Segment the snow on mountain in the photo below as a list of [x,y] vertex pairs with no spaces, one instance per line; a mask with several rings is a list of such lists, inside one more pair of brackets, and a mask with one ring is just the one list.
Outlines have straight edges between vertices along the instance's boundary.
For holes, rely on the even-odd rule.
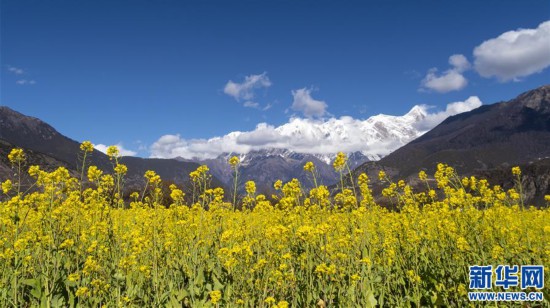
[[464,101],[448,104],[446,110],[438,112],[429,112],[429,107],[425,105],[414,106],[409,112],[401,116],[395,116],[382,114],[376,115],[364,120],[357,119],[347,116],[325,119],[291,118],[288,123],[275,127],[266,123],[261,123],[252,131],[235,131],[220,137],[188,140],[182,138],[178,135],[164,135],[151,146],[151,157],[164,158],[182,157],[186,159],[197,160],[213,159],[225,153],[247,154],[256,151],[271,150],[278,150],[280,155],[287,155],[285,150],[290,152],[316,155],[321,161],[330,162],[333,155],[338,152],[353,153],[358,152],[372,160],[377,160],[418,137],[438,124],[449,116],[474,109],[481,105],[481,101],[476,97],[471,97]]
[[398,116],[379,114],[364,120],[359,120],[347,116],[325,120],[319,120],[299,118],[292,118],[289,122],[277,127],[262,123],[257,126],[255,130],[247,132],[233,132],[224,136],[203,140],[186,140],[174,135],[165,135],[152,146],[153,157],[169,157],[180,156],[180,160],[186,160],[208,165],[212,174],[229,185],[232,181],[232,172],[228,162],[231,156],[236,155],[240,158],[239,177],[243,181],[254,179],[258,187],[268,190],[277,179],[287,181],[297,177],[306,187],[310,180],[302,165],[309,161],[314,161],[321,183],[331,184],[337,181],[339,176],[332,167],[332,162],[340,150],[348,155],[348,165],[353,169],[367,161],[378,160],[423,134],[450,115],[478,107],[482,104],[477,97],[472,97],[464,102],[449,104],[446,111],[428,113],[429,107],[422,105],[414,106],[406,115]]

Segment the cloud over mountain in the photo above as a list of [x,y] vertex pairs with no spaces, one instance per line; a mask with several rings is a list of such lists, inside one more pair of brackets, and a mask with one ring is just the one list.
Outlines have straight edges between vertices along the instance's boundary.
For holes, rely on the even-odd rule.
[[[448,104],[445,110],[438,112],[430,113],[421,121],[415,124],[416,128],[421,131],[425,131],[429,130],[437,125],[450,116],[472,110],[481,106],[482,104],[481,100],[476,96],[472,96],[464,101],[460,102],[456,102]],[[428,106],[423,106],[423,108],[431,108]]]
[[347,116],[338,118],[320,119],[292,117],[288,123],[279,126],[275,126],[265,123],[259,123],[253,131],[239,131],[231,132],[225,135],[208,139],[186,139],[176,134],[170,134],[160,137],[150,148],[150,156],[156,158],[165,158],[182,157],[188,159],[203,159],[214,158],[223,153],[247,153],[252,150],[271,149],[285,149],[300,153],[323,154],[331,154],[339,151],[350,152],[360,151],[366,155],[386,155],[432,128],[449,116],[474,109],[482,105],[478,97],[471,97],[464,101],[452,103],[443,111],[430,112],[431,108],[425,105],[419,105],[412,108],[406,115],[396,116],[379,114],[364,120],[357,119]]
[[[123,143],[119,143],[115,145],[117,146],[117,147],[121,156],[134,156],[138,153],[137,152],[130,150],[126,149],[122,144]],[[99,151],[106,154],[107,152],[107,148],[110,146],[103,144],[94,144],[94,148]]]
[[293,102],[291,108],[292,110],[300,112],[305,116],[309,118],[316,117],[322,117],[327,113],[326,110],[328,106],[324,101],[314,99],[311,95],[312,89],[303,88],[301,89],[291,91],[293,98]]

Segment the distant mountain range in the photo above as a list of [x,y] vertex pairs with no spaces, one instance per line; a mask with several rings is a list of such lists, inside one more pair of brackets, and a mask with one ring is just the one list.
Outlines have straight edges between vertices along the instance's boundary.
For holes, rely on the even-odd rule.
[[421,170],[426,170],[429,174],[434,172],[438,163],[446,163],[455,168],[460,175],[478,174],[506,187],[512,187],[510,167],[517,165],[523,166],[526,171],[524,178],[527,193],[533,201],[542,204],[543,195],[550,193],[550,85],[546,85],[527,92],[510,101],[481,106],[474,110],[449,117],[436,127],[377,162],[367,162],[357,168],[354,173],[366,172],[373,175],[381,169],[387,170],[392,176],[401,178],[414,177]]
[[[420,169],[432,174],[438,162],[450,164],[462,175],[481,175],[505,187],[511,187],[510,167],[518,164],[524,168],[525,192],[532,201],[542,205],[544,194],[550,194],[550,84],[524,93],[512,100],[484,106],[448,118],[427,133],[421,129],[428,116],[425,109],[417,106],[404,116],[377,115],[357,124],[360,132],[356,135],[335,123],[313,129],[301,127],[300,121],[294,121],[277,128],[293,138],[317,136],[322,140],[328,139],[362,141],[374,147],[368,151],[348,153],[350,166],[356,175],[361,172],[368,172],[373,178],[382,168],[394,178],[414,178]],[[62,135],[49,125],[38,119],[21,114],[7,107],[0,107],[0,179],[6,179],[12,172],[6,157],[12,147],[22,147],[28,152],[29,164],[38,164],[50,169],[63,165],[77,175],[79,143]],[[279,179],[286,181],[297,178],[306,186],[311,186],[311,182],[303,167],[307,161],[315,162],[321,184],[329,185],[335,183],[339,177],[331,165],[336,154],[314,154],[300,153],[283,149],[265,149],[239,155],[241,162],[239,173],[240,182],[255,180],[259,192],[269,193],[274,182]],[[184,185],[189,181],[189,173],[201,164],[208,165],[213,176],[213,185],[229,187],[233,180],[228,160],[233,154],[226,153],[212,159],[148,159],[133,157],[123,157],[121,161],[129,167],[127,187],[136,187],[143,184],[143,175],[146,170],[155,170],[165,180]],[[112,166],[107,156],[99,151],[94,151],[90,162],[105,170],[111,170]],[[382,145],[379,151],[373,145]]]
[[[297,144],[303,139],[317,140],[315,147],[322,149],[323,143],[338,144],[367,144],[367,150],[348,152],[348,163],[352,169],[368,161],[375,161],[424,133],[419,124],[426,119],[427,113],[424,107],[416,106],[403,116],[375,115],[363,121],[345,118],[334,119],[318,125],[312,125],[307,121],[292,121],[277,128],[277,133],[290,139]],[[315,154],[301,153],[284,149],[252,150],[246,154],[240,154],[241,162],[239,173],[240,181],[255,180],[259,191],[269,192],[275,180],[289,181],[294,178],[298,178],[305,187],[312,187],[311,179],[303,169],[304,164],[309,161],[315,163],[319,182],[328,185],[338,182],[339,176],[331,165],[337,153],[323,154]],[[7,107],[0,107],[0,139],[13,146],[21,147],[50,157],[51,166],[65,165],[71,170],[77,170],[78,162],[79,143],[62,135],[51,126],[37,118],[26,116]],[[128,184],[137,186],[141,182],[143,173],[148,169],[155,170],[165,179],[178,183],[187,182],[189,172],[200,164],[208,165],[216,183],[222,186],[231,187],[233,179],[228,161],[232,154],[225,153],[213,159],[186,159],[179,157],[172,160],[125,157],[121,160],[129,166]],[[111,170],[111,163],[106,155],[95,149],[91,162],[104,170]]]
[[[328,185],[333,183],[337,180],[339,176],[334,170],[331,163],[335,155],[319,155],[298,153],[286,150],[276,149],[264,150],[252,151],[246,154],[235,155],[241,159],[239,167],[239,182],[243,183],[249,180],[254,180],[259,190],[263,193],[271,193],[273,184],[277,179],[286,182],[296,178],[306,187],[312,187],[311,178],[302,168],[309,160],[315,164],[319,182]],[[182,161],[191,161],[207,165],[211,173],[218,178],[223,180],[226,187],[230,187],[233,182],[233,176],[232,171],[228,163],[229,158],[234,155],[227,153],[221,155],[214,159],[198,160],[186,160],[182,158],[175,158]],[[357,152],[350,154],[350,160],[353,165],[357,166],[364,162],[369,161],[369,157]]]
[[[379,115],[373,116],[364,121],[350,120],[355,122],[354,131],[350,131],[349,126],[342,122],[347,119],[340,119],[326,122],[321,125],[311,125],[307,122],[299,121],[293,121],[277,128],[277,134],[291,138],[298,143],[301,139],[318,140],[316,148],[322,148],[323,142],[331,144],[340,141],[344,144],[352,143],[369,145],[369,150],[348,152],[348,163],[351,170],[367,161],[376,161],[403,145],[424,133],[419,125],[427,116],[425,109],[419,106],[415,106],[406,114],[402,116]],[[319,177],[318,181],[326,185],[333,184],[339,180],[339,175],[332,166],[336,153],[324,154],[314,154],[304,153],[282,149],[263,149],[250,151],[246,154],[236,154],[241,160],[240,171],[240,179],[244,181],[254,179],[260,190],[269,191],[275,181],[280,179],[284,182],[296,178],[306,187],[312,187],[311,177],[302,169],[306,162],[310,161],[314,163]],[[233,154],[229,153],[224,153],[213,159],[186,159],[179,157],[175,159],[183,161],[194,162],[208,165],[213,175],[222,180],[229,187],[232,182],[231,169],[227,162]]]
[[[7,155],[12,148],[17,147],[23,148],[26,152],[28,160],[28,165],[36,164],[49,170],[62,166],[67,168],[75,175],[79,175],[78,169],[81,162],[79,161],[80,143],[61,134],[50,125],[36,118],[27,116],[4,106],[0,106],[0,179],[7,179],[13,172],[7,159]],[[172,159],[148,159],[133,157],[122,157],[121,162],[128,166],[128,173],[126,177],[126,186],[129,190],[143,186],[144,182],[143,176],[146,170],[155,170],[164,180],[183,185],[189,183],[189,173],[199,167],[197,163],[180,161]],[[88,162],[107,172],[112,171],[112,163],[104,153],[94,150]],[[221,187],[222,183],[217,179],[213,177],[213,184]]]

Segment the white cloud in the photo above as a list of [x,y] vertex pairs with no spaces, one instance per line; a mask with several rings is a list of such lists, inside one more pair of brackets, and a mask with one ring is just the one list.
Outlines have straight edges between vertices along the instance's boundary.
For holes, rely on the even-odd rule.
[[444,93],[463,89],[468,83],[467,79],[459,72],[455,70],[449,70],[445,72],[441,75],[438,75],[436,69],[431,69],[421,83],[423,88],[433,90],[440,93]]
[[266,111],[272,108],[273,106],[273,104],[271,103],[269,103],[261,109],[264,111]]
[[[472,110],[481,106],[482,104],[481,100],[476,96],[472,96],[465,100],[465,101],[449,103],[444,111],[437,112],[433,113],[428,113],[426,117],[421,121],[415,124],[415,127],[421,131],[427,131],[431,129],[439,124],[443,121],[450,116],[458,114]],[[430,107],[425,105],[421,105],[424,110],[428,110]]]
[[245,101],[244,106],[247,107],[258,108],[259,104],[252,101],[255,97],[254,91],[261,88],[269,88],[272,84],[268,77],[266,72],[258,75],[254,75],[246,76],[244,81],[241,83],[234,82],[231,80],[227,82],[224,88],[224,93],[232,97],[239,102],[243,100]]
[[437,73],[437,69],[435,68],[430,69],[421,83],[422,89],[426,89],[435,91],[441,93],[460,90],[467,86],[468,82],[466,78],[461,74],[470,68],[470,64],[464,55],[456,54],[449,57],[449,64],[453,67],[439,75]]
[[453,66],[455,70],[459,72],[463,72],[469,69],[471,66],[469,62],[464,55],[460,54],[456,54],[449,57],[449,64]]
[[326,114],[326,110],[328,106],[324,101],[316,100],[311,96],[312,89],[303,88],[301,89],[291,91],[293,97],[292,110],[302,112],[307,118],[316,117],[321,117]]
[[[117,146],[117,147],[121,156],[134,156],[138,153],[137,152],[130,150],[124,148],[122,144],[123,143],[119,143],[115,145]],[[94,144],[94,148],[97,150],[106,154],[108,146],[103,144]]]
[[23,69],[11,66],[8,66],[8,71],[16,75],[20,75],[24,74],[24,70]]
[[17,79],[16,84],[21,85],[35,85],[36,83],[36,81],[34,80],[20,79],[22,80],[18,80]]
[[523,77],[539,72],[550,66],[550,20],[542,23],[535,29],[520,29],[506,32],[495,38],[490,39],[484,42],[475,48],[473,52],[475,60],[474,63],[475,70],[482,76],[488,78],[495,77],[502,81],[516,80]]
[[[475,48],[473,52],[474,60],[474,70],[483,77],[488,78],[494,77],[503,82],[522,78],[541,71],[550,66],[550,20],[542,23],[535,29],[519,29],[506,32],[497,37],[485,41]],[[472,68],[469,62],[462,54],[456,54],[449,57],[449,64],[453,67],[439,75],[436,68],[430,69],[421,83],[421,90],[431,90],[443,93],[459,90],[465,87],[469,83],[462,73]]]
[[304,118],[291,118],[289,122],[277,127],[266,123],[259,123],[254,130],[245,132],[235,131],[223,136],[206,139],[195,139],[187,140],[178,135],[165,135],[158,139],[150,148],[151,157],[162,158],[173,158],[178,156],[189,159],[197,158],[201,159],[214,158],[223,153],[247,153],[252,150],[271,149],[286,149],[301,153],[326,154],[333,154],[339,151],[350,152],[360,151],[367,155],[386,155],[435,126],[449,116],[474,109],[481,105],[481,101],[476,97],[471,97],[463,102],[457,102],[449,104],[444,111],[429,113],[430,107],[425,105],[415,106],[408,114],[401,116],[377,115],[364,120],[355,119],[348,116],[337,118],[322,119]]
[[280,144],[282,145],[288,143],[288,137],[280,134],[275,127],[266,123],[259,123],[254,131],[244,132],[238,135],[236,139],[237,144],[252,146],[260,146]]
[[[23,77],[19,75],[26,75],[26,73],[23,69],[12,66],[8,66],[7,68],[8,72],[17,76],[19,77],[17,78],[21,78]],[[36,83],[36,81],[32,79],[19,79],[14,82],[18,85],[35,85]]]
[[474,49],[474,65],[477,72],[482,76],[488,78],[495,77],[502,81],[516,80],[523,77],[539,72],[550,66],[550,20],[542,23],[535,29],[521,29],[506,32],[495,38],[485,41]]
[[253,108],[259,108],[259,103],[251,101],[247,101],[245,102],[244,102],[243,106]]

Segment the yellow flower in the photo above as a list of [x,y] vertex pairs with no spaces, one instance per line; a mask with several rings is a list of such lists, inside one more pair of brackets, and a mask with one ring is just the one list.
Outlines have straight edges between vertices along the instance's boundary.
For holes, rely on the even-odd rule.
[[463,297],[467,295],[467,290],[465,285],[461,283],[457,288],[457,290],[460,296],[464,296]]
[[256,191],[256,186],[254,181],[247,181],[245,184],[245,189],[248,194],[253,195]]
[[386,178],[387,177],[385,171],[381,170],[378,175],[380,181],[384,181]]
[[19,164],[24,162],[26,158],[24,151],[20,148],[15,148],[11,150],[11,151],[8,155],[8,157],[9,161],[13,164]]
[[120,175],[124,175],[126,174],[128,169],[127,169],[126,165],[122,164],[117,164],[114,169],[115,173]]
[[304,165],[303,169],[306,171],[312,172],[313,171],[315,167],[313,163],[313,162],[310,161],[308,162]]
[[60,244],[59,249],[69,248],[73,246],[74,244],[74,240],[72,239],[67,239],[62,243]]
[[239,157],[235,156],[232,156],[228,161],[231,167],[235,168],[240,162],[240,161]]
[[361,258],[360,263],[364,264],[368,267],[370,267],[372,262],[371,262],[370,258],[366,257],[362,259]]
[[[489,184],[487,180],[470,177],[463,179],[450,167],[441,164],[434,178],[438,184],[415,188],[407,180],[391,182],[385,174],[380,174],[387,184],[379,190],[391,198],[391,207],[380,206],[372,195],[367,174],[359,174],[357,191],[345,188],[333,194],[323,184],[308,190],[295,178],[288,182],[277,181],[273,187],[280,190],[273,199],[259,194],[253,181],[245,184],[244,207],[255,204],[254,210],[244,210],[228,205],[222,188],[208,187],[208,168],[201,166],[193,173],[197,180],[184,188],[193,192],[191,207],[183,206],[185,199],[183,188],[171,183],[164,184],[154,171],[146,171],[147,186],[137,187],[129,183],[130,207],[119,205],[117,198],[121,176],[104,175],[96,166],[87,168],[88,183],[80,183],[80,173],[75,177],[64,167],[50,173],[36,166],[29,168],[29,174],[35,179],[31,191],[12,197],[0,196],[0,264],[11,264],[20,259],[19,275],[26,277],[49,274],[42,269],[43,264],[60,264],[64,270],[56,272],[60,281],[65,281],[81,305],[99,304],[128,306],[144,304],[140,299],[154,297],[152,288],[143,288],[141,295],[122,289],[117,302],[111,300],[113,290],[124,283],[143,284],[154,278],[161,284],[169,284],[170,277],[178,277],[195,284],[194,290],[209,290],[199,296],[209,306],[258,306],[283,308],[291,306],[284,299],[298,288],[314,296],[292,298],[292,306],[304,307],[317,302],[319,306],[363,307],[359,297],[337,295],[340,290],[361,286],[362,281],[378,281],[381,275],[385,283],[379,283],[376,298],[368,298],[372,305],[381,293],[389,303],[399,306],[407,295],[407,287],[421,295],[434,289],[442,306],[467,306],[467,277],[452,274],[472,264],[472,257],[483,255],[494,264],[502,263],[521,264],[522,254],[546,264],[550,255],[550,212],[547,207],[520,207],[522,190],[516,176],[516,187],[510,191]],[[458,278],[443,282],[427,283],[434,274]],[[183,294],[177,296],[187,308],[197,299]],[[0,188],[11,193],[17,183],[3,180]],[[21,299],[32,298],[32,288],[20,288]],[[197,270],[209,273],[205,279],[195,279]],[[14,273],[6,273],[3,280],[12,281]],[[418,258],[418,248],[430,247],[421,251],[423,258]],[[126,168],[118,164],[119,172],[126,172]],[[170,274],[174,268],[179,268],[175,276]],[[52,296],[62,291],[54,288]],[[398,272],[404,275],[385,275]]]
[[512,174],[515,176],[519,176],[521,175],[521,171],[520,167],[516,166],[512,168]]
[[283,301],[279,301],[277,304],[277,308],[287,308],[289,307],[289,303],[287,301],[281,300]]
[[495,245],[492,249],[491,254],[493,259],[498,259],[502,257],[504,253],[504,249],[500,246],[499,245]]
[[85,141],[81,143],[80,148],[83,151],[87,153],[93,152],[94,146],[93,148],[93,144],[89,141]]
[[340,171],[344,168],[347,161],[347,157],[343,152],[339,152],[336,157],[333,163],[333,166],[336,171]]
[[419,179],[424,181],[427,180],[427,175],[425,171],[420,171],[418,175]]
[[81,287],[77,289],[76,294],[75,292],[76,297],[86,297],[89,293],[89,289],[86,287]]
[[151,170],[147,170],[149,171],[146,171],[144,176],[148,181],[149,183],[153,185],[158,184],[162,181],[161,180],[160,176],[155,173],[155,172]]
[[88,169],[88,174],[87,172],[88,180],[91,182],[95,182],[99,180],[103,173],[103,171],[102,171],[95,166],[90,166]]
[[415,271],[413,270],[408,270],[407,272],[407,276],[408,276],[411,282],[415,283],[419,283],[421,281],[421,277],[417,275]]
[[463,237],[459,237],[457,240],[457,248],[462,251],[468,251],[470,248],[470,246],[466,239]]
[[217,290],[214,290],[209,293],[212,304],[217,304],[221,299],[222,295],[221,291]]
[[30,167],[28,171],[29,175],[34,178],[37,179],[40,173],[40,167],[36,165],[34,165]]
[[67,279],[71,282],[75,282],[79,280],[80,279],[80,275],[77,273],[72,273],[71,275],[70,273]]
[[117,158],[121,155],[120,154],[118,147],[114,145],[112,145],[108,147],[106,152],[110,159]]
[[370,180],[369,179],[368,175],[364,173],[361,173],[358,178],[358,183],[360,186],[367,185],[368,185]]
[[179,202],[182,203],[184,199],[185,194],[182,190],[175,188],[173,190],[172,188],[170,195],[171,199],[175,202]]
[[8,194],[9,192],[13,187],[12,181],[8,179],[9,180],[5,180],[7,181],[2,182],[1,187],[4,194]]

